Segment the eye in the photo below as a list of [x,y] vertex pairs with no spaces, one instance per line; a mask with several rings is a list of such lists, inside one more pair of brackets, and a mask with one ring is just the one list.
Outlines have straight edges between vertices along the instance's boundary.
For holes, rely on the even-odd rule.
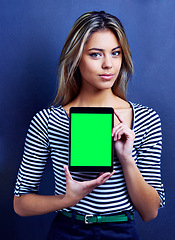
[[120,55],[121,53],[121,51],[114,51],[113,53],[112,51],[112,56],[116,57]]
[[90,54],[89,55],[93,58],[98,58],[102,57],[102,53],[95,52]]

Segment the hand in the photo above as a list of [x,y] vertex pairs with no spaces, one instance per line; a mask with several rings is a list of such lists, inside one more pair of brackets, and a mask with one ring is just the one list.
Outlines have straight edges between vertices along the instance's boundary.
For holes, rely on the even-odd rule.
[[93,191],[93,189],[99,186],[104,183],[113,175],[115,171],[114,171],[111,173],[103,173],[96,179],[89,181],[80,182],[73,180],[73,179],[69,171],[67,166],[64,166],[66,179],[66,188],[65,201],[67,201],[68,205],[68,207],[71,207],[75,205],[83,198],[91,192]]
[[122,165],[127,163],[132,157],[132,153],[133,145],[135,137],[134,131],[133,131],[126,125],[124,120],[121,118],[116,110],[114,110],[115,115],[118,119],[120,123],[113,128],[112,132],[112,136],[114,140],[114,148],[117,155]]

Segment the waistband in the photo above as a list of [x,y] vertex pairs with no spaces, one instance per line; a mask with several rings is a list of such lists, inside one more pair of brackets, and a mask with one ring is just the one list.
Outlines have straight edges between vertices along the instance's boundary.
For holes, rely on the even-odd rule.
[[60,211],[63,215],[68,217],[71,218],[73,217],[73,213],[76,220],[84,221],[85,223],[85,224],[102,223],[106,223],[115,222],[120,223],[127,222],[133,220],[134,220],[134,215],[133,213],[128,211],[125,213],[113,215],[89,215],[91,214],[84,215],[78,214],[74,212],[68,212],[64,210]]

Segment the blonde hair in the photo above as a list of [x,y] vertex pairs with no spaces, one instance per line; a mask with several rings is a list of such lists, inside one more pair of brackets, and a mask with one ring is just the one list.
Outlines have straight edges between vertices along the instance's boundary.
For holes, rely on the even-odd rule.
[[118,18],[114,16],[103,11],[98,12],[94,11],[92,12],[88,12],[82,15],[77,19],[70,32],[67,38],[61,54],[60,59],[58,70],[59,87],[58,90],[57,95],[53,103],[55,105],[60,104],[63,106],[67,104],[73,100],[78,94],[80,90],[81,86],[81,77],[80,72],[78,67],[82,54],[84,47],[88,40],[91,35],[95,32],[105,29],[110,29],[116,36],[120,44],[122,51],[122,65],[118,76],[112,88],[113,93],[118,96],[125,100],[126,100],[126,93],[128,80],[132,77],[133,69],[133,65],[132,61],[131,54],[128,43],[123,26],[122,25]]

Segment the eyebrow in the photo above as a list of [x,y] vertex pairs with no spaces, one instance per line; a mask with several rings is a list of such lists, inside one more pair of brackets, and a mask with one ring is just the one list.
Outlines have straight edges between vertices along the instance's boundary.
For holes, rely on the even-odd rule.
[[[87,51],[90,51],[94,50],[97,51],[102,51],[100,52],[104,51],[104,49],[96,48],[92,48]],[[117,47],[112,49],[113,52],[115,50],[120,48],[122,47],[118,46]]]

